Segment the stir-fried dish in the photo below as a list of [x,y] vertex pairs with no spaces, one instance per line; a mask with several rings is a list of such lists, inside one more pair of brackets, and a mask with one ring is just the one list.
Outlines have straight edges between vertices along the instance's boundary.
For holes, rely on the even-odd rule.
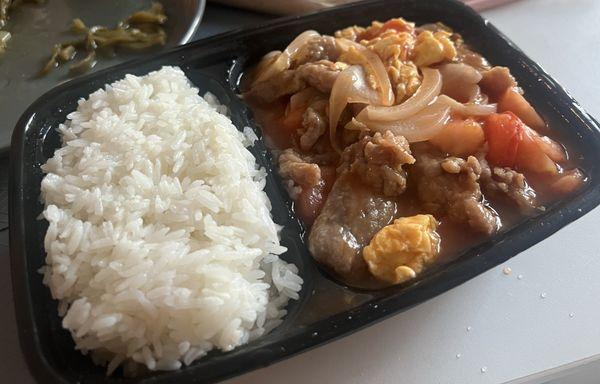
[[462,250],[511,225],[524,216],[544,210],[544,205],[577,189],[585,182],[584,173],[569,164],[567,152],[560,143],[550,138],[552,131],[526,99],[508,68],[492,66],[463,42],[462,37],[440,23],[418,26],[397,17],[386,22],[374,22],[367,28],[355,26],[336,31],[334,37],[307,30],[295,38],[285,50],[268,53],[245,78],[243,96],[251,107],[269,145],[276,155],[279,172],[295,205],[295,211],[309,229],[308,244],[312,256],[336,277],[351,285],[377,287],[402,283],[414,278],[431,265],[450,259]]

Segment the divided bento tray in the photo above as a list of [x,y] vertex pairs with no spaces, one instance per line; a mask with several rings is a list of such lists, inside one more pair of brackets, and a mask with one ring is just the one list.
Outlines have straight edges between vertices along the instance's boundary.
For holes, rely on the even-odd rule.
[[[185,45],[149,59],[128,62],[66,83],[43,95],[23,114],[14,131],[11,152],[10,201],[10,246],[13,287],[21,347],[34,377],[42,383],[86,383],[189,383],[212,382],[267,365],[350,333],[436,296],[503,262],[545,238],[598,205],[600,201],[600,129],[598,123],[581,108],[555,81],[488,22],[458,1],[395,0],[366,2],[323,11],[309,15],[280,19],[258,27],[230,32]],[[309,28],[327,34],[353,24],[363,25],[400,16],[417,23],[442,21],[461,34],[466,42],[496,65],[508,66],[534,106],[571,150],[576,164],[585,171],[589,181],[577,193],[550,206],[540,215],[525,219],[513,227],[464,252],[453,261],[430,270],[409,284],[376,291],[363,291],[344,286],[332,280],[316,266],[307,250],[304,230],[292,211],[292,205],[272,165],[269,152],[260,140],[250,149],[269,173],[266,190],[272,202],[274,220],[283,225],[282,242],[289,249],[283,258],[297,265],[304,280],[299,300],[290,302],[283,324],[267,335],[227,353],[215,352],[178,371],[158,372],[135,378],[125,378],[118,374],[106,378],[105,368],[94,365],[89,357],[76,351],[70,334],[62,328],[56,305],[38,272],[44,261],[43,240],[47,224],[38,218],[43,208],[39,198],[42,175],[40,167],[61,144],[56,128],[77,105],[77,100],[129,73],[143,75],[164,65],[179,65],[201,93],[210,91],[229,107],[233,123],[240,129],[249,125],[261,136],[249,110],[238,96],[240,75],[266,52],[285,47],[296,35]]]

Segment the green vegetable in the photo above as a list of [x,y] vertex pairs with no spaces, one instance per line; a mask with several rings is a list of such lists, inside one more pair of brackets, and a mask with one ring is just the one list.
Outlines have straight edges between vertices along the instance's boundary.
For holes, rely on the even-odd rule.
[[44,2],[44,0],[0,0],[0,55],[4,52],[7,46],[7,42],[11,39],[11,35],[9,32],[2,30],[6,25],[8,21],[9,17],[9,12],[18,6],[22,3],[35,3],[40,4]]
[[0,0],[0,28],[3,28],[6,24],[8,20],[8,16],[9,10],[10,9],[13,2],[12,0]]
[[4,52],[7,46],[7,44],[11,37],[11,35],[9,32],[0,30],[0,54]]
[[159,45],[164,45],[166,41],[166,33],[162,27],[167,19],[163,6],[159,3],[155,3],[148,9],[135,12],[112,29],[102,26],[95,26],[89,27],[79,18],[74,19],[71,26],[71,31],[76,34],[84,35],[81,39],[60,44],[54,46],[49,60],[39,74],[44,75],[61,64],[72,60],[77,56],[85,54],[83,58],[72,64],[69,71],[81,73],[89,70],[96,64],[98,54],[113,55],[116,49],[140,50]]

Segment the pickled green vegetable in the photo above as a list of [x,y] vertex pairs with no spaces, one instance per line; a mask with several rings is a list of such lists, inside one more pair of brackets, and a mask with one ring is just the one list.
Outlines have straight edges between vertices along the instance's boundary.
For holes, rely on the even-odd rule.
[[2,30],[7,24],[9,17],[9,12],[18,6],[23,3],[37,3],[39,4],[44,2],[44,0],[0,0],[0,55],[4,52],[11,37],[11,35],[8,31]]
[[6,24],[8,20],[8,16],[9,10],[11,7],[12,2],[13,4],[13,0],[0,0],[0,28],[3,28]]
[[83,35],[81,39],[58,44],[54,46],[49,60],[39,74],[44,75],[63,63],[70,61],[78,57],[83,57],[70,66],[70,71],[80,73],[91,69],[96,63],[99,56],[115,55],[115,50],[142,50],[153,46],[165,44],[167,36],[163,26],[167,19],[162,4],[154,2],[149,9],[136,12],[132,14],[112,29],[102,26],[93,26],[89,27],[79,18],[74,19],[71,26],[71,31],[76,34]]
[[11,35],[9,32],[0,30],[0,54],[4,52],[7,46],[7,44],[11,37]]

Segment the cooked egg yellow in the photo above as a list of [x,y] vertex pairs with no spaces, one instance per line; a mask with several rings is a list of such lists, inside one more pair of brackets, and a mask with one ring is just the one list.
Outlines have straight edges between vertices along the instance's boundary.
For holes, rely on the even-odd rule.
[[437,232],[437,220],[431,215],[417,215],[397,219],[391,224],[383,228],[374,236],[369,245],[364,248],[363,257],[367,264],[370,271],[375,277],[392,284],[399,284],[415,277],[429,264],[436,258],[439,252],[440,238]]
[[416,43],[414,51],[414,56],[413,60],[418,67],[429,66],[446,60],[450,60],[454,59],[457,53],[453,42],[449,39],[450,33],[444,31],[440,31],[433,33],[429,31],[422,31],[417,37]]

